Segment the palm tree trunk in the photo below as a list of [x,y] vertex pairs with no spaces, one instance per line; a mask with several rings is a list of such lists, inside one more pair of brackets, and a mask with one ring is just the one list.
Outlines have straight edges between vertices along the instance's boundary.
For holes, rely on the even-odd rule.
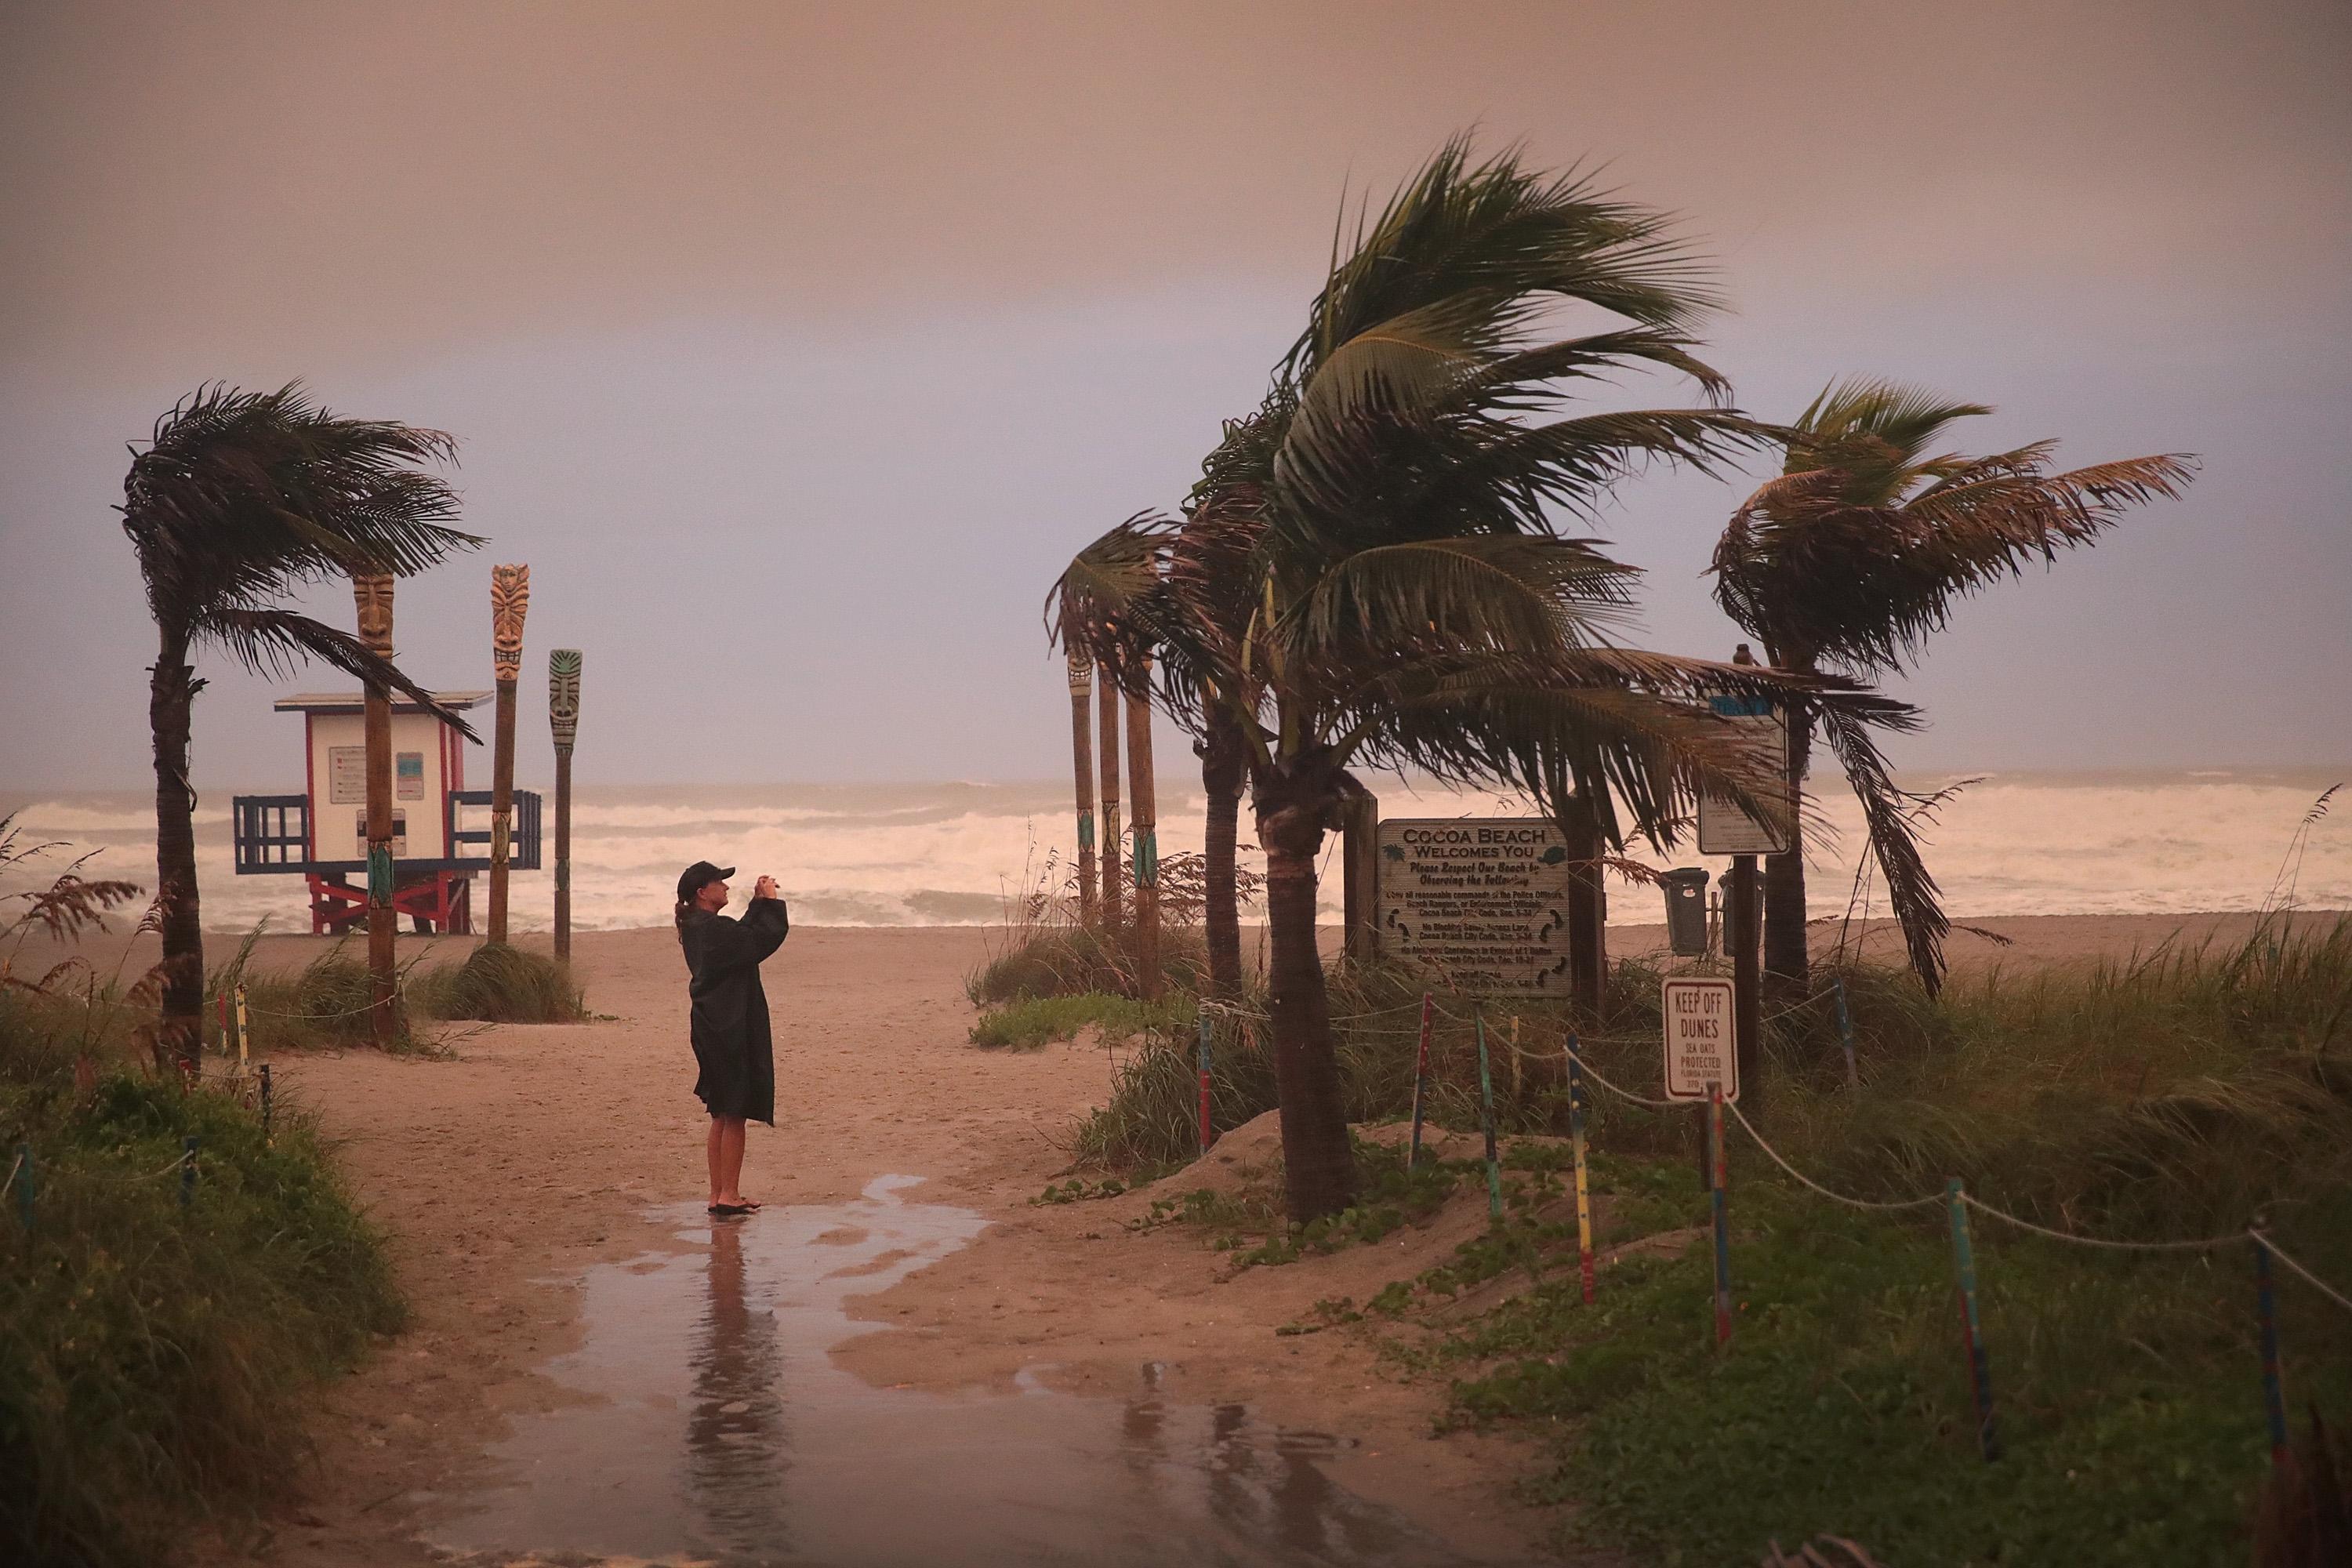
[[1317,942],[1317,868],[1330,792],[1300,787],[1295,779],[1260,779],[1255,801],[1261,843],[1266,851],[1270,997],[1274,1059],[1286,1173],[1286,1205],[1290,1221],[1299,1226],[1348,1209],[1357,1197],[1357,1173],[1341,1099],[1325,979]]
[[1152,709],[1145,698],[1130,694],[1125,701],[1133,849],[1131,892],[1138,992],[1145,999],[1156,999],[1160,994],[1156,795],[1151,731]]
[[1238,817],[1246,757],[1238,721],[1219,702],[1207,704],[1205,730],[1201,752],[1205,803],[1203,916],[1213,994],[1232,1001],[1243,993],[1236,876]]
[[153,1044],[158,1070],[174,1069],[191,1079],[200,1069],[205,973],[193,826],[194,793],[188,782],[192,702],[195,688],[184,641],[165,637],[152,671],[150,716],[156,780],[157,842],[157,896],[161,915],[163,990],[160,1025]]
[[[1799,999],[1810,992],[1805,869],[1801,844],[1790,853],[1765,857],[1763,881],[1764,924],[1763,968],[1765,987],[1781,999]],[[1801,802],[1803,783],[1808,769],[1811,722],[1808,716],[1791,714],[1788,738],[1791,793]]]
[[1572,868],[1569,876],[1568,938],[1571,997],[1588,1016],[1597,1020],[1601,1013],[1606,984],[1606,893],[1601,859],[1604,849],[1598,816],[1587,801],[1579,796],[1570,802],[1570,824],[1573,831],[1567,847]]
[[1097,668],[1098,735],[1097,755],[1099,775],[1100,831],[1099,859],[1101,878],[1100,915],[1107,950],[1116,952],[1122,921],[1121,870],[1122,832],[1120,811],[1120,719],[1122,696],[1108,665]]
[[1083,654],[1074,649],[1067,655],[1068,686],[1072,712],[1078,900],[1077,917],[1082,926],[1092,927],[1096,920],[1097,895],[1095,837],[1094,769],[1092,752],[1092,668]]

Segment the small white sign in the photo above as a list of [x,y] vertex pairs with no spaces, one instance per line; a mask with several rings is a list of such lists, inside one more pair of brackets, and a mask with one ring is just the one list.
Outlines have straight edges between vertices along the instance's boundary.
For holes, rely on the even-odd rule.
[[330,777],[329,805],[365,804],[366,796],[366,751],[362,746],[332,746],[328,751]]
[[[1699,852],[1710,855],[1764,855],[1786,853],[1792,847],[1784,836],[1728,798],[1702,792],[1698,804],[1697,832]],[[1785,720],[1767,699],[1717,693],[1709,699],[1709,706],[1739,733],[1769,751],[1784,778],[1787,772],[1788,742]]]
[[1705,1101],[1711,1083],[1720,1083],[1726,1101],[1736,1101],[1739,1096],[1735,1021],[1735,985],[1730,979],[1708,977],[1671,977],[1664,980],[1662,994],[1664,1029],[1665,1096],[1671,1100]]

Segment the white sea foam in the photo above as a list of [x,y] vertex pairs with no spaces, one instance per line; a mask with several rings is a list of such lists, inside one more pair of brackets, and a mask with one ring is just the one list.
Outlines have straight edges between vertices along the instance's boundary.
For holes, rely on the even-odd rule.
[[[1053,860],[1066,864],[1075,840],[1066,784],[583,789],[573,811],[573,919],[584,930],[662,924],[679,868],[698,858],[779,876],[804,923],[877,926],[987,923]],[[1929,831],[1928,860],[1956,918],[2056,913],[2181,912],[2258,908],[2269,894],[2295,827],[2334,773],[2244,769],[2128,774],[2003,773],[1964,789]],[[23,798],[0,792],[0,813],[20,805],[24,835],[95,851],[89,873],[153,882],[152,805],[142,794]],[[199,870],[207,927],[242,930],[267,914],[278,929],[307,930],[306,897],[299,877],[234,875],[226,795],[213,795],[196,815]],[[1864,837],[1851,797],[1823,790],[1821,840],[1809,848],[1812,910],[1830,915],[1845,908]],[[2315,826],[2294,892],[2305,907],[2352,907],[2352,805]],[[1390,780],[1373,782],[1387,816],[1495,815],[1525,809],[1507,796],[1416,792]],[[1204,807],[1197,784],[1173,777],[1162,783],[1159,832],[1163,854],[1200,847]],[[517,873],[512,910],[522,929],[544,928],[551,917],[551,875]],[[1655,894],[1620,885],[1612,889],[1612,919],[1646,920]],[[57,859],[18,871],[7,885],[18,889],[55,874]],[[1704,864],[1696,855],[1636,856],[1661,864]],[[1326,877],[1326,910],[1337,915],[1337,875]]]

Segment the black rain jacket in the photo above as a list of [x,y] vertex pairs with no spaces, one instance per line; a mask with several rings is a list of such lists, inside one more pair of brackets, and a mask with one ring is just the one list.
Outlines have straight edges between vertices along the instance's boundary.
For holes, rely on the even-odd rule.
[[697,909],[686,913],[678,931],[690,975],[691,1043],[699,1071],[694,1089],[712,1116],[740,1117],[774,1125],[774,1079],[771,1019],[758,965],[786,939],[789,928],[787,907],[782,900],[754,898],[740,921]]

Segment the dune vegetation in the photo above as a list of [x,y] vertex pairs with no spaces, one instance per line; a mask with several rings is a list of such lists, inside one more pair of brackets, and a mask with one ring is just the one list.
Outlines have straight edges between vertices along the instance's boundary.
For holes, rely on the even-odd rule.
[[[1820,972],[1812,996],[1770,1016],[1767,1088],[1748,1110],[1788,1163],[1835,1194],[1877,1205],[1942,1194],[1949,1179],[2003,1213],[2069,1235],[2134,1243],[2221,1237],[2211,1249],[2134,1252],[2052,1240],[1978,1212],[1971,1226],[2001,1458],[1984,1461],[1958,1327],[1947,1205],[1874,1211],[1837,1203],[1790,1180],[1734,1122],[1728,1133],[1734,1333],[1715,1345],[1708,1200],[1696,1177],[1692,1110],[1654,1110],[1589,1084],[1588,1129],[1603,1262],[1595,1302],[1582,1301],[1568,1165],[1567,1013],[1558,1005],[1490,1004],[1486,1016],[1505,1165],[1506,1216],[1442,1261],[1299,1327],[1372,1334],[1398,1374],[1444,1382],[1451,1422],[1531,1432],[1550,1458],[1523,1483],[1530,1501],[1575,1503],[1562,1534],[1646,1551],[1663,1562],[1736,1562],[1825,1531],[1863,1542],[1883,1563],[2245,1562],[2268,1466],[2250,1226],[2339,1289],[2352,1268],[2352,918],[2279,916],[2239,943],[2174,947],[2077,968],[1967,972],[1930,999],[1912,973],[1868,966]],[[1460,1205],[1486,1203],[1483,1169],[1451,1161],[1416,1185],[1370,1178],[1362,1203],[1311,1237],[1281,1222],[1279,1203],[1189,1192],[1182,1165],[1196,1154],[1196,1047],[1190,1028],[1144,1033],[1108,1103],[1074,1131],[1081,1164],[1132,1182],[1157,1175],[1171,1218],[1194,1218],[1243,1263],[1286,1263],[1425,1217],[1433,1178]],[[1335,1031],[1349,1120],[1362,1125],[1410,1116],[1421,989],[1409,975],[1355,966],[1334,975]],[[2295,1425],[2307,1447],[2313,1415],[2352,1409],[2352,1313],[2280,1269],[2276,1297]],[[1581,1058],[1612,1085],[1655,1094],[1658,973],[1631,962],[1615,968],[1603,1017],[1580,1031]],[[1475,1131],[1480,1102],[1471,1003],[1438,997],[1426,1104],[1433,1126]],[[1217,1023],[1212,1066],[1215,1125],[1230,1130],[1275,1106],[1273,1074],[1252,1023],[1254,998]],[[1851,1003],[1860,1083],[1849,1087],[1831,996],[1842,980]],[[1388,1156],[1367,1141],[1358,1150],[1369,1173]]]

